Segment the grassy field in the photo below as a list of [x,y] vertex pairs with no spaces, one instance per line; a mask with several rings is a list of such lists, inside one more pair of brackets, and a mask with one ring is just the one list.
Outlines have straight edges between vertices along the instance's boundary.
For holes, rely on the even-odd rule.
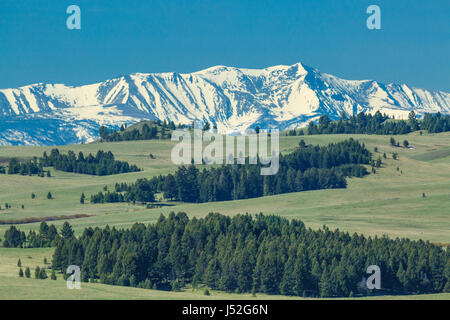
[[[168,207],[148,209],[140,205],[116,204],[80,204],[79,199],[83,191],[89,199],[90,194],[98,192],[106,185],[111,189],[116,182],[133,182],[139,177],[149,177],[175,171],[176,167],[170,162],[170,153],[175,142],[164,140],[89,144],[58,147],[62,151],[70,150],[95,153],[99,149],[112,151],[118,160],[124,160],[144,168],[142,172],[100,177],[68,173],[52,170],[52,178],[42,178],[34,176],[0,175],[0,220],[83,214],[92,215],[86,218],[74,219],[69,221],[78,234],[87,226],[106,226],[128,227],[137,222],[150,223],[155,221],[161,213],[184,211],[190,216],[204,216],[210,212],[218,212],[229,215],[241,213],[259,213],[272,214],[303,220],[309,228],[318,228],[323,226],[375,236],[405,237],[450,244],[450,133],[434,134],[423,134],[413,133],[406,136],[394,136],[399,141],[408,140],[413,149],[389,146],[389,136],[365,135],[322,135],[298,137],[280,136],[281,153],[287,153],[297,146],[301,138],[312,144],[326,144],[352,137],[364,142],[371,151],[378,148],[375,158],[386,153],[388,158],[377,172],[366,177],[348,179],[348,189],[321,190],[286,194],[254,199],[197,204],[172,203]],[[26,279],[18,277],[17,259],[20,257],[24,266],[43,265],[43,258],[51,259],[51,249],[12,249],[0,248],[0,299],[117,299],[255,299],[249,295],[233,295],[217,292],[208,297],[200,291],[185,290],[179,293],[109,286],[100,284],[83,284],[83,290],[67,290],[64,281]],[[0,160],[13,157],[27,158],[51,151],[50,147],[0,147]],[[382,297],[397,299],[450,299],[449,294],[437,295]],[[38,229],[40,223],[21,224],[18,228],[25,231]],[[259,295],[255,298],[278,299],[287,297]],[[0,225],[0,239],[9,225]],[[393,151],[399,154],[398,160],[391,159]],[[53,194],[54,200],[45,199],[48,192]],[[49,222],[60,227],[64,221]],[[5,211],[5,203],[11,204],[12,208]],[[31,200],[31,193],[36,193],[36,198]],[[148,157],[151,152],[155,159]],[[377,300],[381,297],[369,297]]]

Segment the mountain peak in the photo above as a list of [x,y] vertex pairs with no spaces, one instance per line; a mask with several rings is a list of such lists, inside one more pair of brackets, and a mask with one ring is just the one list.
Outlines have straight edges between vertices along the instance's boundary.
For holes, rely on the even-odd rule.
[[181,74],[176,72],[156,73],[135,73],[93,84],[72,87],[61,84],[48,84],[40,83],[19,88],[0,90],[0,144],[64,144],[90,141],[96,138],[99,126],[103,124],[115,128],[125,123],[129,124],[144,119],[157,119],[189,124],[194,120],[207,121],[216,125],[219,131],[225,133],[241,132],[253,127],[285,129],[303,126],[325,114],[336,120],[344,110],[348,114],[361,111],[373,113],[377,111],[405,119],[412,109],[420,116],[427,112],[450,113],[450,93],[411,88],[405,85],[387,85],[371,80],[346,80],[324,73],[298,62],[292,65],[280,65],[257,69],[232,67],[219,65],[191,73]]

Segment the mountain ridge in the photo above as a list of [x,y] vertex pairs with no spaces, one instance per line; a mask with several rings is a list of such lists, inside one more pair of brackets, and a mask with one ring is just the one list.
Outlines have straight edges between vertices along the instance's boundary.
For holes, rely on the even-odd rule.
[[97,137],[99,125],[107,125],[116,128],[123,124],[130,124],[148,119],[153,120],[157,119],[189,124],[194,120],[205,121],[215,124],[220,132],[232,134],[256,127],[286,129],[303,126],[325,114],[335,120],[343,113],[367,112],[372,113],[379,111],[398,118],[406,118],[412,109],[420,116],[427,112],[450,113],[450,93],[410,87],[405,84],[385,84],[372,80],[347,80],[322,72],[299,62],[290,66],[281,65],[258,69],[239,68],[224,66],[216,66],[190,73],[167,72],[163,73],[135,73],[121,76],[101,82],[79,86],[39,83],[16,88],[0,89],[0,145],[33,144],[47,145],[91,142]]

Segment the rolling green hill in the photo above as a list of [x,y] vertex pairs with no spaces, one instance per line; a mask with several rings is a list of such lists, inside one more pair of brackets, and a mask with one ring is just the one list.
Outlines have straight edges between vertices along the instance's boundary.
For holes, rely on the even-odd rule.
[[[34,176],[0,175],[0,220],[82,214],[93,215],[88,218],[74,219],[70,222],[78,233],[86,226],[102,226],[106,225],[129,226],[137,221],[145,223],[155,221],[160,214],[172,211],[184,211],[191,215],[202,216],[212,211],[228,214],[261,212],[299,218],[313,228],[324,225],[349,231],[375,235],[387,234],[393,237],[408,237],[446,243],[450,243],[450,209],[450,155],[445,154],[450,145],[450,133],[419,136],[414,133],[407,136],[397,136],[399,141],[407,138],[414,150],[389,146],[389,136],[361,135],[350,135],[366,144],[370,150],[378,147],[378,152],[374,157],[382,156],[385,151],[388,158],[377,173],[364,178],[349,178],[348,189],[322,190],[285,194],[253,199],[197,204],[170,203],[167,207],[151,209],[138,205],[120,204],[80,204],[79,199],[82,192],[88,195],[101,191],[106,184],[111,189],[116,182],[133,182],[140,177],[149,177],[175,171],[176,167],[170,160],[170,151],[175,142],[167,141],[144,141],[91,144],[59,147],[62,151],[71,149],[75,151],[94,152],[100,149],[112,151],[118,160],[124,160],[141,167],[145,171],[101,177],[68,173],[52,170],[52,178],[42,178]],[[51,148],[37,147],[1,147],[0,158],[38,156]],[[348,135],[303,136],[307,143],[318,144],[344,140]],[[285,153],[294,149],[301,137],[281,136],[280,141],[281,151]],[[36,229],[40,223],[21,225],[22,230]],[[47,200],[46,196],[49,191],[53,194],[54,200]],[[399,154],[399,160],[392,160],[393,151]],[[0,238],[7,226],[2,225],[0,229]],[[12,208],[4,211],[5,203],[11,204]],[[31,200],[31,193],[36,193],[36,198]],[[149,152],[154,155],[156,159],[149,158]],[[63,221],[56,221],[55,225],[62,225]]]

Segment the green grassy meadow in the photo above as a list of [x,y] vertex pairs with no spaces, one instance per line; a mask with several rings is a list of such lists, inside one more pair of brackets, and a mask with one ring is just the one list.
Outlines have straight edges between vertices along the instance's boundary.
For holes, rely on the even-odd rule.
[[[175,143],[168,140],[159,140],[87,144],[58,147],[60,151],[74,150],[75,152],[94,153],[98,150],[112,151],[116,158],[138,165],[144,171],[103,177],[67,173],[51,169],[52,178],[34,176],[0,175],[0,220],[87,214],[91,217],[69,220],[76,233],[80,233],[87,227],[102,227],[106,225],[126,228],[137,222],[154,223],[160,214],[183,211],[190,216],[202,217],[211,212],[233,215],[241,213],[258,213],[273,214],[302,220],[308,227],[319,228],[324,225],[342,230],[375,236],[403,237],[428,240],[437,243],[450,244],[450,133],[420,135],[416,132],[403,136],[393,136],[401,144],[405,138],[414,149],[389,146],[389,136],[369,135],[340,135],[280,136],[280,147],[282,154],[294,150],[301,138],[311,144],[325,144],[338,141],[351,137],[365,143],[376,159],[385,152],[387,156],[378,172],[362,178],[348,179],[348,188],[320,190],[278,195],[254,199],[196,204],[172,203],[162,208],[148,209],[141,205],[117,204],[79,204],[80,194],[84,192],[88,200],[90,195],[102,190],[105,185],[112,189],[116,182],[134,182],[137,178],[165,174],[176,170],[170,159],[171,150]],[[236,295],[217,292],[212,292],[211,296],[204,296],[201,290],[186,289],[180,293],[111,286],[100,284],[82,284],[82,290],[67,290],[61,275],[57,281],[18,278],[17,260],[20,256],[23,266],[43,266],[43,258],[51,259],[51,249],[14,249],[0,248],[0,299],[243,299],[255,299],[249,295]],[[0,147],[0,160],[15,157],[23,158],[40,157],[44,151],[50,152],[51,147]],[[382,298],[407,299],[413,298],[450,299],[450,294],[395,297],[368,297],[378,299]],[[39,223],[19,224],[18,229],[25,231],[39,229]],[[287,297],[258,295],[256,298],[270,299]],[[0,225],[0,239],[9,226]],[[64,220],[49,222],[60,228]],[[398,160],[391,159],[393,151],[399,154]],[[45,199],[48,192],[52,193],[54,200]],[[5,203],[11,204],[12,208],[5,211]],[[31,193],[35,193],[37,198],[31,199]],[[155,159],[148,157],[151,152]],[[373,152],[376,146],[379,152]]]

